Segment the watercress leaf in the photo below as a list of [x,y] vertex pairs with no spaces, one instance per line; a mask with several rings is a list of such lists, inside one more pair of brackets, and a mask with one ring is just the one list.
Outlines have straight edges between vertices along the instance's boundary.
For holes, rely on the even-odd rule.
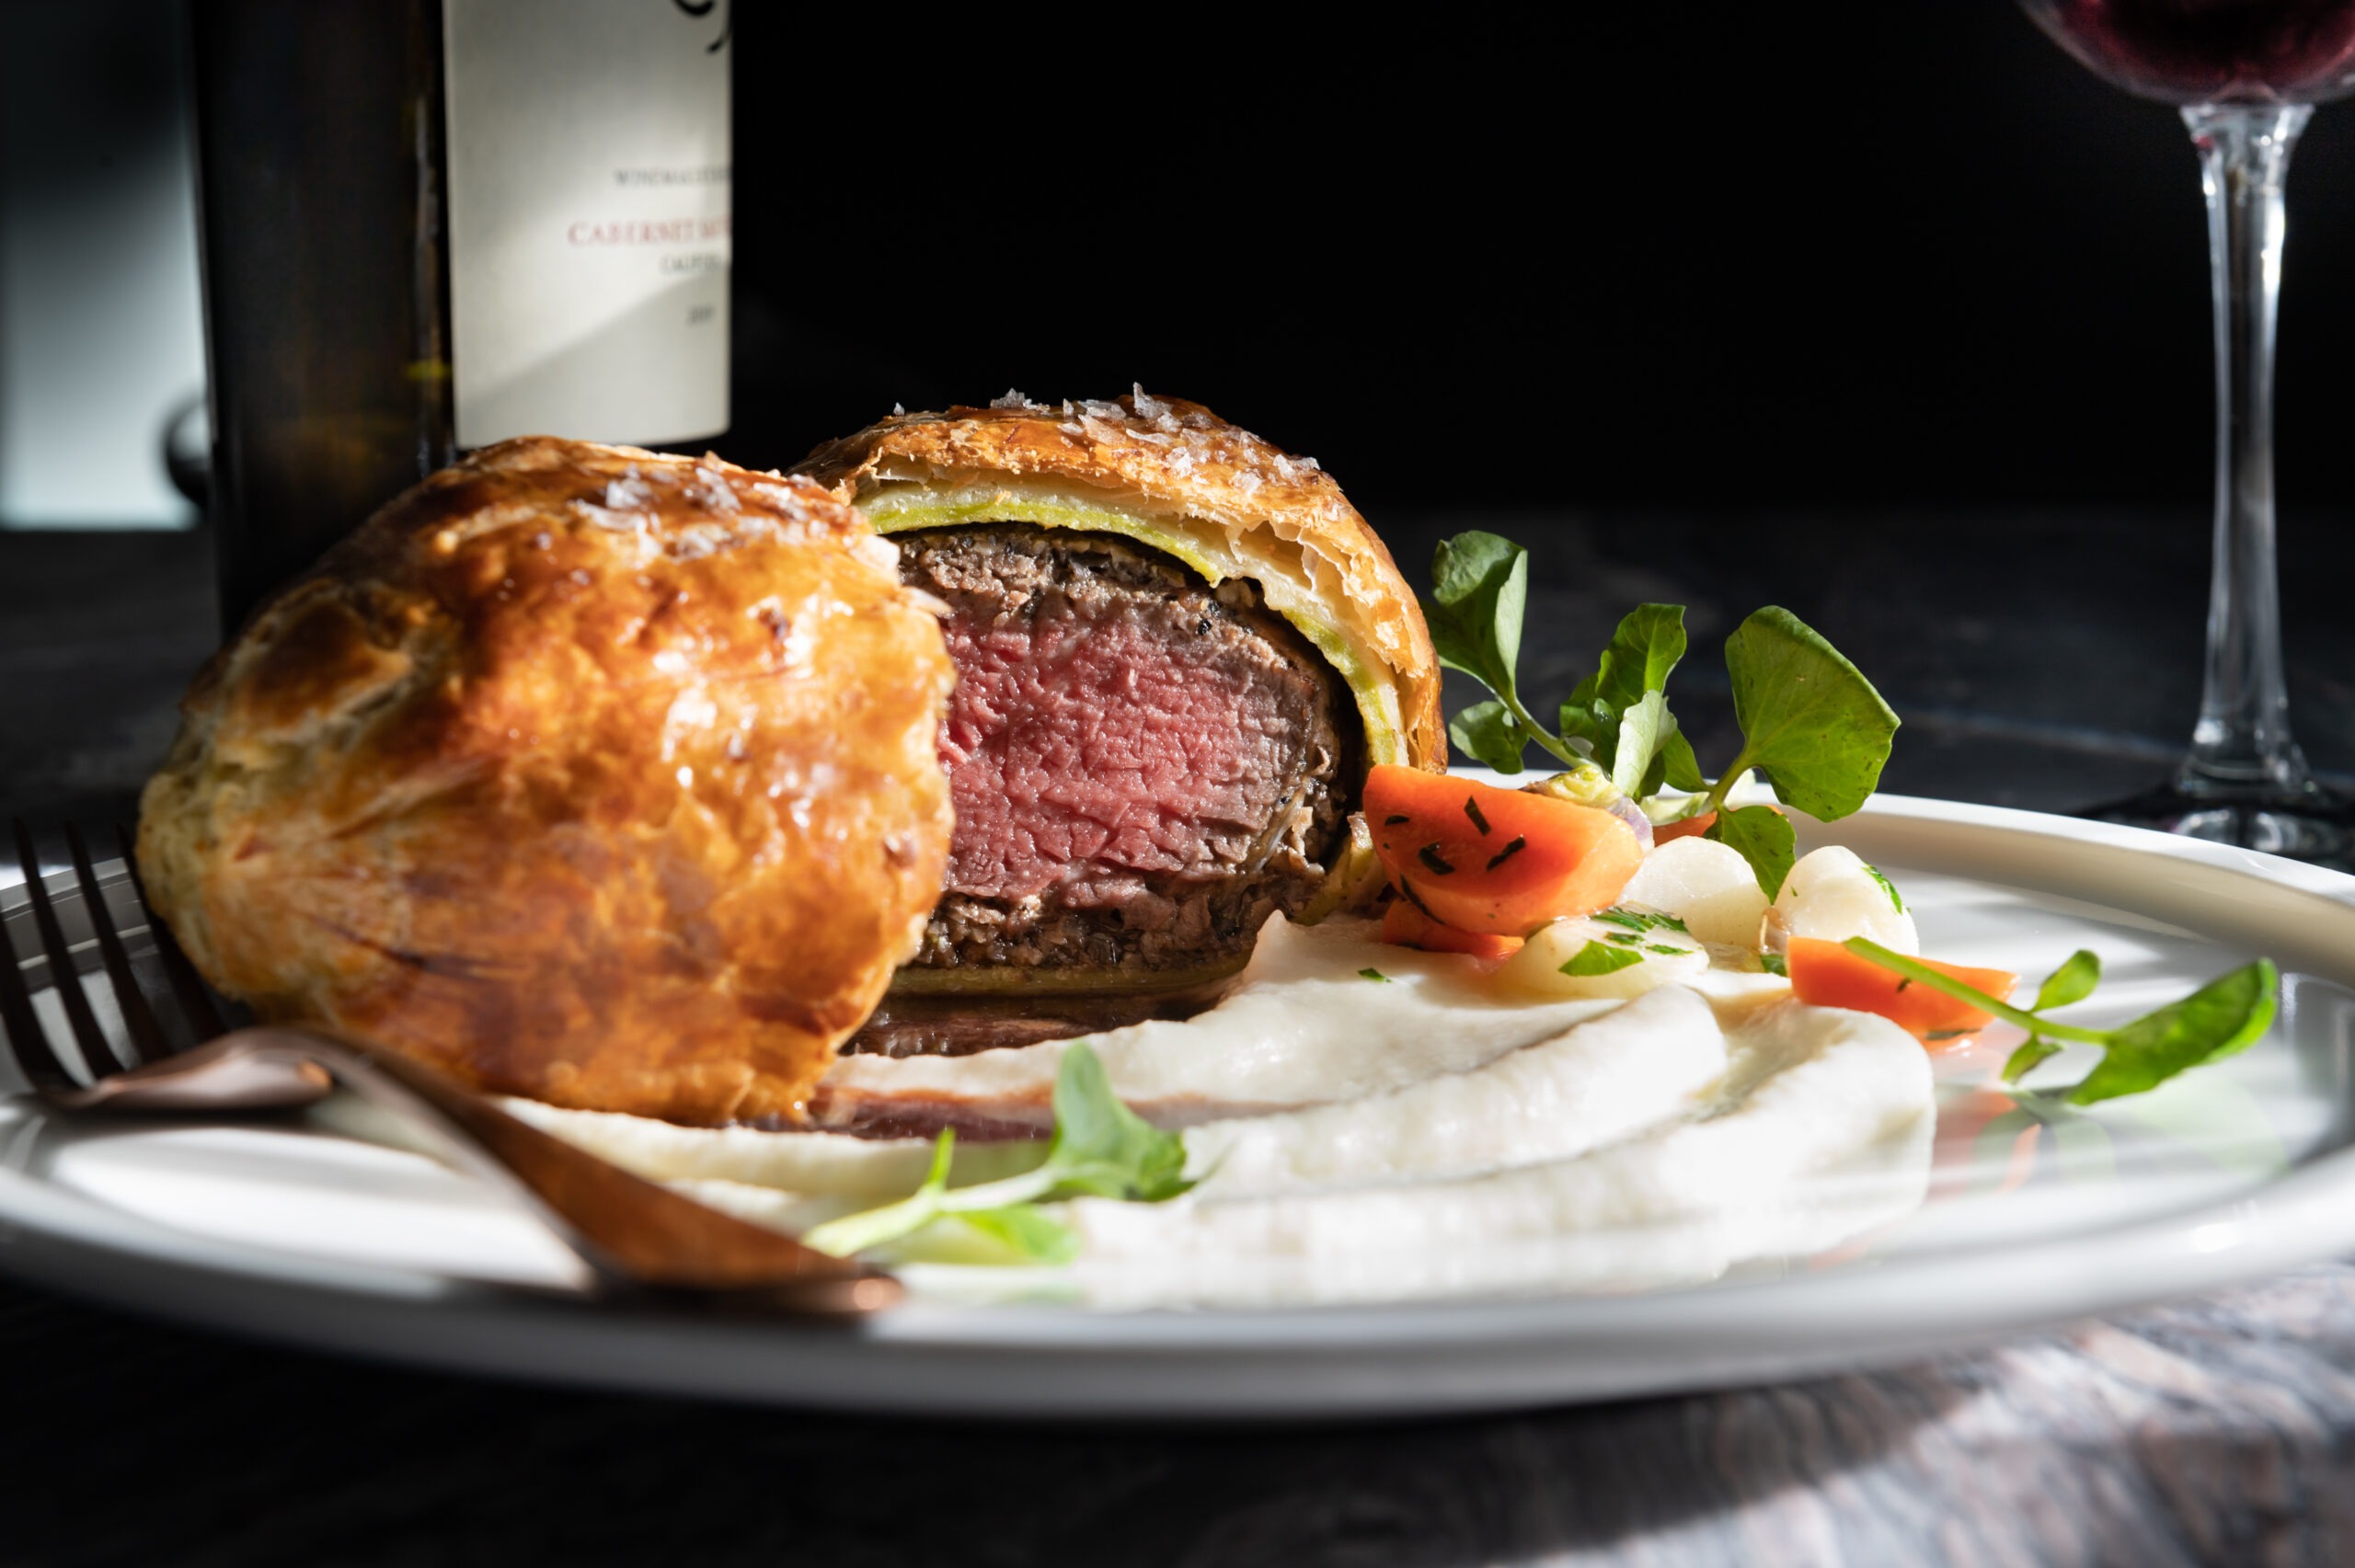
[[1822,820],[1840,818],[1858,810],[1874,791],[1900,720],[1851,662],[1787,610],[1770,606],[1749,616],[1727,640],[1726,654],[1738,722],[1745,738],[1740,761],[1769,773],[1783,801]]
[[2029,1071],[2062,1049],[2061,1045],[2033,1036],[2017,1048],[2005,1061],[2001,1075],[2004,1082],[2016,1083]]
[[927,1175],[913,1194],[894,1203],[833,1219],[810,1230],[800,1237],[806,1246],[844,1258],[910,1234],[938,1218],[953,1156],[954,1129],[943,1129],[936,1139]]
[[1615,754],[1618,718],[1613,708],[1595,700],[1591,692],[1595,679],[1590,676],[1562,706],[1559,716],[1560,732],[1572,747],[1590,756],[1612,756]]
[[[1561,708],[1560,732],[1574,744],[1583,741],[1592,756],[1609,761],[1615,777],[1622,773],[1624,727],[1646,696],[1663,693],[1666,681],[1686,649],[1683,605],[1641,604],[1621,620],[1594,672],[1580,682]],[[1662,743],[1660,733],[1675,733],[1663,700],[1658,703],[1643,745],[1644,761],[1619,784],[1623,793],[1639,795],[1656,791],[1637,788],[1654,767],[1652,757]]]
[[1461,710],[1449,724],[1449,737],[1456,747],[1499,773],[1517,773],[1522,771],[1522,753],[1530,737],[1502,702],[1491,700]]
[[1023,1259],[1048,1264],[1062,1264],[1073,1261],[1080,1251],[1077,1237],[1069,1227],[1028,1204],[958,1213],[953,1218]]
[[1667,679],[1686,650],[1687,639],[1683,624],[1684,606],[1644,602],[1622,618],[1601,658],[1591,699],[1604,703],[1623,715],[1646,693],[1663,692]]
[[1527,593],[1527,555],[1523,548],[1497,535],[1475,531],[1444,541],[1436,548],[1432,567],[1433,592],[1424,603],[1425,615],[1440,661],[1480,680],[1500,697],[1514,696],[1514,675]]
[[2188,996],[2110,1032],[2103,1061],[2068,1096],[2078,1105],[2148,1090],[2184,1070],[2235,1054],[2262,1036],[2272,1022],[2278,1004],[2279,969],[2269,960],[2261,958],[2224,975]]
[[1704,836],[1729,844],[1748,861],[1762,890],[1770,900],[1777,896],[1796,860],[1794,828],[1786,817],[1769,807],[1762,805],[1720,810]]
[[966,1219],[998,1242],[1046,1261],[1059,1261],[1070,1252],[1053,1240],[1055,1222],[1024,1207],[1050,1196],[1085,1196],[1157,1202],[1188,1191],[1183,1139],[1143,1122],[1113,1093],[1099,1059],[1084,1041],[1068,1047],[1059,1067],[1053,1100],[1057,1126],[1044,1162],[1029,1172],[952,1191],[947,1187],[954,1132],[943,1131],[925,1181],[906,1199],[815,1226],[801,1238],[811,1247],[843,1257],[902,1238],[945,1216]]
[[1665,782],[1667,764],[1665,745],[1656,752],[1637,791],[1633,792],[1633,798],[1639,801],[1653,797],[1660,792]]
[[[1686,792],[1698,792],[1706,787],[1706,782],[1700,771],[1690,742],[1680,730],[1671,735],[1663,744],[1660,752],[1663,783],[1669,787]],[[1647,797],[1657,791],[1647,791]]]
[[2101,976],[2101,961],[2094,952],[2081,949],[2077,951],[2045,980],[2039,990],[2030,1011],[2039,1012],[2073,1003],[2089,995],[2098,985]]
[[1620,715],[1612,770],[1613,782],[1623,795],[1640,800],[1657,789],[1656,782],[1648,788],[1645,781],[1653,774],[1659,752],[1670,736],[1676,734],[1676,722],[1668,710],[1662,693],[1655,690],[1647,692]]
[[1057,1129],[1042,1171],[1053,1176],[1053,1192],[1156,1202],[1178,1195],[1193,1185],[1182,1179],[1185,1150],[1179,1135],[1153,1127],[1128,1108],[1111,1091],[1102,1062],[1084,1041],[1069,1046],[1060,1064],[1053,1099]]

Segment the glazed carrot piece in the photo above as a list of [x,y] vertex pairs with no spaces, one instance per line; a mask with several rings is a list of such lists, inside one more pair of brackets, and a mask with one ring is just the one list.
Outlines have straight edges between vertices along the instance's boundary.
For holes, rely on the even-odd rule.
[[1683,837],[1704,834],[1717,821],[1717,812],[1713,811],[1665,824],[1655,824],[1653,830],[1654,846]]
[[1554,919],[1592,913],[1612,904],[1640,864],[1642,853],[1629,826],[1609,812],[1396,765],[1381,765],[1371,770],[1363,802],[1378,855],[1403,898],[1438,923],[1479,934],[1520,936]]
[[[1802,1002],[1873,1013],[1890,1018],[1926,1042],[1938,1043],[1977,1031],[1992,1023],[1991,1016],[1961,1001],[1910,980],[1829,940],[1796,936],[1790,940],[1786,958],[1794,996]],[[2007,971],[1919,960],[1926,967],[2000,999],[2008,997],[2019,977]]]
[[1511,956],[1523,945],[1522,938],[1474,933],[1459,931],[1433,921],[1402,898],[1392,901],[1383,920],[1382,938],[1385,943],[1435,952],[1462,954],[1480,958],[1499,959]]

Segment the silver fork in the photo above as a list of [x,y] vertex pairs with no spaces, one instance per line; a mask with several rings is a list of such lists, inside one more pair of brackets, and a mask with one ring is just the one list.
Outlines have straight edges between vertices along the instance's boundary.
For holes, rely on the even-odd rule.
[[[520,1120],[438,1071],[362,1042],[281,1025],[229,1029],[183,953],[147,905],[127,833],[114,832],[130,888],[192,1047],[176,1049],[144,992],[81,831],[69,822],[63,830],[75,892],[93,932],[90,944],[73,944],[45,882],[34,835],[21,818],[11,823],[39,956],[88,1079],[74,1076],[53,1048],[4,921],[0,921],[0,1034],[36,1095],[65,1112],[226,1113],[281,1111],[316,1103],[339,1085],[433,1135],[465,1168],[507,1191],[534,1212],[590,1265],[603,1291],[655,1291],[831,1318],[855,1317],[898,1302],[902,1290],[890,1276],[809,1249],[788,1236],[718,1212],[615,1166]],[[94,946],[105,993],[112,999],[136,1064],[122,1067],[85,990],[75,948]]]

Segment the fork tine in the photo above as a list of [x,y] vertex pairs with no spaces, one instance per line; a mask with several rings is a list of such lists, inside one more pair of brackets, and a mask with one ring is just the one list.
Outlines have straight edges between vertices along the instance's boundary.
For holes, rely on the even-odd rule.
[[118,848],[176,1000],[200,1044],[226,1032],[228,1027],[197,973],[167,926],[158,918],[147,898],[136,858],[135,846],[130,831],[119,822],[114,829]]
[[133,1048],[143,1063],[155,1061],[171,1053],[135,977],[78,827],[68,821],[64,830],[79,889],[99,945],[102,960]]
[[[7,1046],[28,1081],[37,1088],[46,1090],[69,1089],[78,1086],[54,1054],[30,999],[12,939],[7,934],[5,921],[0,921],[0,1027],[4,1027]],[[37,865],[25,868],[29,883],[38,878]]]
[[11,822],[41,946],[49,962],[50,976],[87,1070],[95,1078],[119,1070],[121,1064],[114,1059],[81,985],[78,971],[45,887],[34,841],[25,821],[18,818]]

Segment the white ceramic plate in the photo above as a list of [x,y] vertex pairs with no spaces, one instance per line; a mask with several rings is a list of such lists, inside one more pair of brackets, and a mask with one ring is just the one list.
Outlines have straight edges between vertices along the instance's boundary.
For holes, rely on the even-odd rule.
[[430,1160],[304,1128],[57,1121],[21,1098],[0,1104],[0,1269],[168,1317],[329,1348],[497,1374],[810,1405],[938,1413],[1289,1417],[1498,1409],[1755,1381],[1878,1362],[2207,1288],[2355,1250],[2355,877],[2154,833],[1995,808],[1884,796],[1858,817],[1802,839],[1847,843],[1904,887],[1931,954],[2041,976],[2078,945],[2098,950],[2111,977],[2083,1016],[2097,1023],[2139,1013],[2261,951],[2285,970],[2284,1007],[2272,1035],[2245,1055],[2140,1098],[2041,1123],[1988,1087],[2009,1046],[2001,1036],[1939,1059],[1940,1116],[1929,1201],[1907,1219],[1821,1254],[1740,1265],[1710,1284],[1666,1290],[1259,1311],[1114,1312],[1051,1306],[914,1305],[847,1329],[616,1307],[578,1298],[578,1265],[529,1219]]

